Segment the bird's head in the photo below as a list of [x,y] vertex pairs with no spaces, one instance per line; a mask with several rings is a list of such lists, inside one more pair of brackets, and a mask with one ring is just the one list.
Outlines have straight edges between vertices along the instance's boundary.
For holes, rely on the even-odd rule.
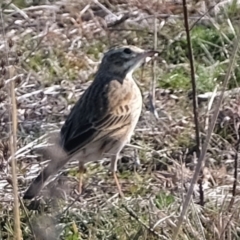
[[99,68],[100,71],[107,71],[112,74],[116,76],[118,75],[124,78],[125,78],[126,75],[131,75],[135,69],[139,67],[144,63],[153,57],[159,54],[159,52],[153,50],[145,51],[144,50],[134,46],[123,46],[125,47],[114,48],[105,53]]

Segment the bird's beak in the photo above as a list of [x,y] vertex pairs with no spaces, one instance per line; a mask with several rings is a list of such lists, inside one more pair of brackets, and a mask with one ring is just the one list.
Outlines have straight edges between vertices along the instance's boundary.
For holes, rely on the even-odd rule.
[[142,66],[146,63],[150,61],[151,59],[160,55],[160,52],[153,50],[149,50],[151,51],[147,51],[140,53],[139,54],[136,58],[137,61],[135,61],[139,64],[136,66],[141,66],[142,64]]
[[158,56],[160,53],[160,52],[153,50],[149,50],[151,51],[146,51],[139,53],[138,54],[134,60],[133,60],[135,64],[133,65],[132,69],[135,69],[141,66],[142,64],[142,66],[146,63],[148,62],[154,57]]
[[149,51],[143,53],[143,57],[145,58],[145,62],[149,62],[151,59],[160,55],[160,52],[153,50]]

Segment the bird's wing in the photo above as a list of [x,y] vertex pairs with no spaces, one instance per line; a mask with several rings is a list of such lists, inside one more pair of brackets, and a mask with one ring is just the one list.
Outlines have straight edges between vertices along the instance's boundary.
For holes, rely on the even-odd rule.
[[69,153],[73,153],[89,143],[106,137],[110,135],[131,123],[131,106],[129,106],[129,102],[133,96],[131,87],[126,83],[121,83],[116,80],[112,80],[103,86],[93,83],[87,90],[73,108],[61,130],[62,141],[64,149]]

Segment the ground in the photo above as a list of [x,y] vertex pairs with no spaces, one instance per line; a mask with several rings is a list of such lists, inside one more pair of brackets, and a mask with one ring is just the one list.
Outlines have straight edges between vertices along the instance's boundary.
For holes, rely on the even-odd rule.
[[[123,240],[152,239],[171,239],[197,163],[195,128],[192,101],[192,90],[189,59],[181,1],[105,0],[97,1],[32,1],[16,0],[2,3],[0,41],[0,210],[0,239],[14,239],[13,223],[15,219],[13,213],[12,177],[10,162],[10,142],[9,79],[13,78],[15,82],[18,126],[16,158],[20,205],[20,216],[23,239],[92,239],[119,239]],[[47,137],[50,132],[59,130],[73,105],[92,81],[103,53],[113,45],[134,45],[146,49],[157,48],[161,53],[154,65],[150,63],[133,74],[143,94],[144,104],[142,113],[131,143],[124,148],[118,166],[118,175],[126,198],[120,199],[113,178],[108,174],[109,160],[88,164],[84,176],[83,193],[78,197],[76,190],[78,183],[78,161],[70,162],[41,192],[40,199],[32,202],[21,200],[22,195],[31,182],[48,161],[36,153],[36,149],[47,143]],[[239,111],[238,88],[240,80],[239,63],[240,59],[239,52],[236,57],[215,128],[210,141],[202,174],[194,188],[194,193],[185,219],[177,239],[240,239],[239,218],[239,185],[233,192],[234,174],[238,168]],[[190,32],[195,66],[199,109],[198,109],[201,144],[206,140],[206,134],[219,98],[212,93],[221,90],[234,47],[234,41],[239,31],[239,1],[211,1],[188,1]],[[151,111],[149,96],[154,77],[156,82],[155,99],[158,118]],[[8,70],[10,65],[14,66],[14,75],[8,76]],[[199,185],[202,187],[203,197],[201,197]]]

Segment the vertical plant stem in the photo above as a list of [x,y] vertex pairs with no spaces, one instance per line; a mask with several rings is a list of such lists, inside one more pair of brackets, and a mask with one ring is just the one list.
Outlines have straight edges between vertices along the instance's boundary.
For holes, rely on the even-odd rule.
[[[188,55],[190,64],[191,74],[192,93],[193,99],[193,111],[194,117],[195,131],[196,149],[196,153],[198,161],[199,161],[200,151],[200,133],[199,129],[198,110],[197,90],[195,75],[194,62],[192,50],[192,46],[190,34],[188,19],[188,13],[187,9],[186,0],[183,0],[183,5],[184,19],[187,41]],[[202,177],[199,181],[200,204],[202,207],[204,204],[204,194],[202,184]],[[202,164],[201,169],[203,166]]]
[[[15,88],[15,82],[14,80],[10,80],[8,91],[9,95],[9,111],[10,115],[9,119],[10,124],[9,128],[10,134],[10,146],[11,158],[12,180],[13,193],[14,203],[13,209],[14,213],[14,239],[19,240],[23,239],[22,238],[22,234],[20,226],[20,222],[19,201],[18,192],[17,173],[16,168],[15,155],[17,147],[17,109],[16,105]],[[14,66],[10,66],[9,61],[9,47],[6,39],[4,39],[5,40],[6,56],[6,60],[8,68],[8,75],[9,79],[13,79],[13,77],[15,74],[15,70]],[[4,38],[6,37],[4,29],[6,28],[4,26],[3,11],[0,11],[0,16],[2,23],[3,34]]]
[[[152,65],[153,63],[152,72],[152,78],[150,90],[149,96],[150,108],[151,111],[157,120],[159,117],[155,107],[155,98],[156,80],[156,61],[154,58]],[[154,50],[158,49],[157,48],[157,29],[158,31],[157,19],[158,18],[154,17]]]
[[199,130],[198,111],[198,105],[197,96],[196,81],[195,76],[194,61],[193,57],[191,40],[190,35],[188,19],[188,15],[186,3],[186,0],[183,0],[183,4],[184,18],[186,32],[187,40],[188,55],[190,64],[191,76],[192,91],[193,99],[193,110],[194,116],[195,132],[196,144],[197,152],[197,156],[199,159],[200,147],[200,134]]
[[[15,88],[15,84],[14,80],[11,80],[10,83],[10,102],[11,118],[10,125],[12,122],[12,126],[10,128],[11,133],[10,138],[11,161],[12,177],[13,194],[14,200],[14,228],[15,238],[16,240],[20,240],[22,239],[21,235],[20,220],[19,206],[18,195],[17,171],[16,169],[15,154],[17,146],[16,142],[17,136],[17,110],[16,105]],[[14,68],[13,66],[9,66],[9,78],[12,79],[14,75]]]

